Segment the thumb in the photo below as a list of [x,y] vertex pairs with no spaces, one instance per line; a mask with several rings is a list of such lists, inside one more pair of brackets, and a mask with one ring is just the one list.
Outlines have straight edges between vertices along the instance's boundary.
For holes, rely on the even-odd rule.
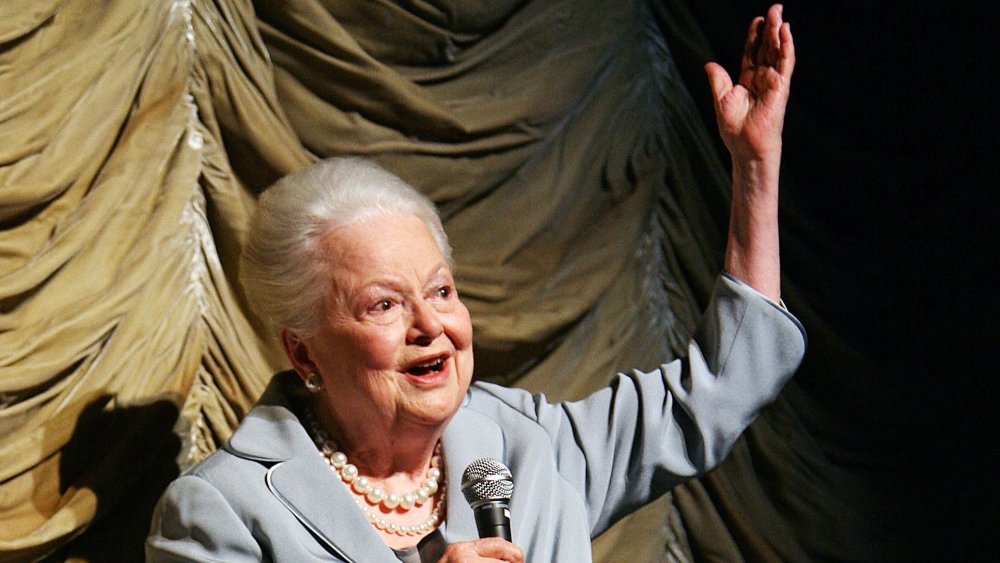
[[713,99],[717,109],[723,97],[732,89],[733,85],[732,81],[727,71],[720,65],[714,62],[707,62],[704,67],[713,95]]

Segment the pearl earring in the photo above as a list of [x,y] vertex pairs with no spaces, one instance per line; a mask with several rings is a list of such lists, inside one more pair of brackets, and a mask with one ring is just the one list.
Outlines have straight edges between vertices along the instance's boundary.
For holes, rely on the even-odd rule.
[[322,385],[317,372],[313,371],[312,370],[306,378],[304,383],[306,387],[310,392],[315,393],[319,391],[322,387]]

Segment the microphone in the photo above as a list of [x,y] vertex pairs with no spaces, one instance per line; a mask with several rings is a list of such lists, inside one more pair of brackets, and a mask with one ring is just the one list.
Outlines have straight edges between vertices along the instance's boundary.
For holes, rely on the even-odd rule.
[[511,542],[509,501],[513,492],[513,479],[510,471],[501,461],[491,458],[481,458],[470,463],[464,471],[461,488],[466,499],[473,510],[480,538],[499,537]]

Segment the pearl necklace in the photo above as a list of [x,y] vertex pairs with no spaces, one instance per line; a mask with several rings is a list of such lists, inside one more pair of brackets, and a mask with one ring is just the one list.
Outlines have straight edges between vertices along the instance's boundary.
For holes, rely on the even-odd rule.
[[[431,516],[424,520],[418,524],[410,525],[401,525],[388,521],[383,517],[371,512],[360,499],[355,499],[355,503],[363,512],[371,524],[378,529],[395,535],[404,536],[422,535],[436,528],[440,521],[444,504],[443,498],[434,507]],[[441,486],[442,497],[447,487],[443,485]]]
[[[388,493],[383,489],[372,484],[370,478],[360,475],[356,466],[348,462],[346,454],[337,450],[337,446],[321,428],[311,410],[307,410],[305,417],[309,425],[313,440],[336,476],[370,503],[388,512],[406,512],[415,506],[419,506],[436,495],[440,490],[443,498],[447,485],[438,483],[441,476],[441,442],[437,443],[424,481],[414,491],[404,494]],[[443,499],[434,506],[431,516],[418,524],[410,525],[401,525],[391,522],[370,511],[361,500],[356,498],[355,502],[372,525],[380,530],[400,536],[419,535],[436,528],[441,518]]]

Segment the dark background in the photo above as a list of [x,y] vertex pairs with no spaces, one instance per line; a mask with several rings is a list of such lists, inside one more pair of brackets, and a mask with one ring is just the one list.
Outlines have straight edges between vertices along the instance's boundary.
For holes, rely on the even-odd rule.
[[[929,559],[957,560],[991,553],[996,534],[986,523],[995,512],[996,428],[997,330],[993,323],[998,299],[992,287],[996,237],[995,176],[998,19],[994,8],[952,4],[811,3],[786,1],[784,16],[791,23],[798,59],[786,123],[782,189],[782,255],[789,305],[812,308],[825,326],[808,326],[811,350],[795,381],[830,410],[828,424],[813,427],[833,458],[869,476],[873,490],[908,499],[888,516],[885,529],[907,534]],[[764,4],[724,2],[686,2],[713,51],[728,69],[736,69],[746,24]],[[700,54],[675,41],[671,47],[706,122],[715,125]]]

